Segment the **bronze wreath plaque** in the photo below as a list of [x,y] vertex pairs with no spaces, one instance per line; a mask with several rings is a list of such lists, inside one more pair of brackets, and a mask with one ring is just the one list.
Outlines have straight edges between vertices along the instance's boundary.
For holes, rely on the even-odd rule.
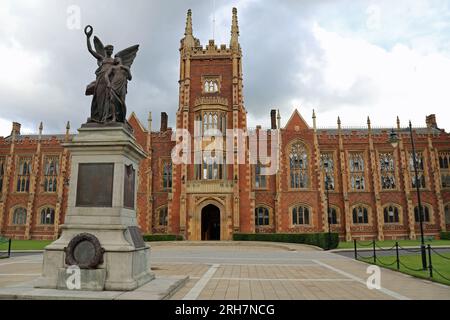
[[84,233],[76,236],[71,240],[68,246],[64,249],[66,254],[65,263],[70,266],[76,265],[81,269],[94,269],[98,266],[103,263],[103,257],[105,250],[101,246],[98,238],[91,234]]

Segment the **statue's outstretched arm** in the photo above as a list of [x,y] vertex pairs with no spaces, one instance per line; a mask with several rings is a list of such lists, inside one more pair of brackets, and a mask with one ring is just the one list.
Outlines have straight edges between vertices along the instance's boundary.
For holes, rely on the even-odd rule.
[[87,47],[89,52],[98,60],[103,60],[104,58],[102,55],[93,50],[90,39],[91,39],[93,33],[93,29],[91,26],[87,26],[85,29],[85,33],[87,37]]

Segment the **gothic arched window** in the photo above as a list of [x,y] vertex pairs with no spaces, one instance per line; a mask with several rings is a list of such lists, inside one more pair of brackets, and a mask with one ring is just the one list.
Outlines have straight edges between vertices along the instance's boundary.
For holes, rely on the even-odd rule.
[[292,210],[292,223],[294,226],[297,225],[309,225],[310,223],[310,210],[308,207],[304,206],[295,206]]
[[[422,152],[417,152],[416,155],[416,159],[418,175],[417,177],[418,181],[418,186],[423,189],[426,188],[425,170],[424,159]],[[411,186],[414,190],[416,187],[416,180],[414,164],[414,160],[413,153],[410,153],[409,165],[410,171],[411,182]]]
[[446,205],[445,208],[445,218],[446,224],[450,224],[450,203]]
[[382,189],[387,190],[397,189],[396,183],[395,172],[395,162],[394,157],[392,153],[380,153],[379,157],[380,159],[381,184]]
[[55,211],[54,209],[50,207],[46,207],[41,210],[40,223],[43,225],[52,225],[54,224],[55,216]]
[[351,189],[355,191],[365,190],[365,170],[364,153],[350,153],[349,155],[350,183]]
[[369,223],[368,208],[364,206],[360,205],[353,208],[352,214],[353,216],[353,223],[356,224],[367,224]]
[[446,189],[450,189],[450,151],[445,151],[447,152],[440,152],[439,155],[439,163],[441,178],[441,184],[442,188]]
[[169,207],[165,206],[157,210],[158,216],[158,225],[161,226],[167,226],[168,224],[168,208]]
[[265,207],[261,206],[255,209],[255,226],[267,226],[270,224],[270,220],[269,209]]
[[24,225],[26,224],[27,216],[27,212],[26,208],[22,207],[18,207],[14,209],[12,220],[12,224],[15,225]]
[[4,158],[0,158],[0,194],[2,193],[3,189],[3,183],[5,172],[5,160]]
[[393,205],[389,205],[384,208],[384,223],[399,223],[400,221],[400,216],[398,207]]
[[330,224],[332,225],[336,225],[339,224],[338,217],[338,210],[336,208],[332,207],[329,208],[329,212],[328,219],[330,220]]
[[306,149],[303,143],[297,142],[291,146],[289,153],[290,173],[290,187],[293,189],[303,189],[308,187],[309,178],[308,175],[308,154]]
[[29,192],[30,183],[31,165],[31,158],[23,158],[19,159],[19,164],[18,168],[17,181],[16,191],[20,193],[24,193]]
[[[430,210],[428,205],[422,205],[422,221],[425,222],[429,222],[431,221]],[[417,205],[414,209],[415,222],[418,223],[420,223],[420,219],[419,208]]]
[[57,177],[59,173],[59,157],[57,156],[48,156],[50,157],[45,157],[44,162],[44,192],[56,192],[57,190]]
[[163,177],[162,181],[163,189],[171,189],[172,187],[172,162],[169,160],[165,160],[163,163]]

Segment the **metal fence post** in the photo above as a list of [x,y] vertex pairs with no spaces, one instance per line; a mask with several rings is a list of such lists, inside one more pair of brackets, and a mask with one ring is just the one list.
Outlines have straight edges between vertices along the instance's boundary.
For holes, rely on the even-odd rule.
[[358,240],[354,239],[354,254],[355,260],[358,260],[357,253],[357,241]]
[[8,258],[10,258],[11,254],[11,246],[12,240],[10,237],[8,247]]
[[428,251],[429,267],[429,273],[431,278],[433,278],[433,269],[432,265],[431,250],[431,246],[429,243],[427,246]]
[[399,253],[399,245],[397,241],[396,244],[396,258],[397,266],[397,270],[400,270],[400,266]]
[[376,264],[376,259],[377,261],[376,254],[376,243],[374,239],[373,242],[373,252],[374,264]]

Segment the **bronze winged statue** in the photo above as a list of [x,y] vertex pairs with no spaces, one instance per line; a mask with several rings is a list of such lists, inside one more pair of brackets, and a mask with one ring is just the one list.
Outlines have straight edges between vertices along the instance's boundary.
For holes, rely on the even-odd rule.
[[139,49],[139,45],[132,46],[119,52],[112,58],[114,47],[111,45],[104,46],[98,37],[94,37],[94,44],[95,50],[93,50],[91,43],[91,39],[93,32],[92,26],[87,25],[84,31],[87,37],[87,46],[89,51],[96,59],[98,64],[98,68],[95,73],[96,75],[96,80],[87,86],[86,93],[87,96],[93,96],[91,107],[91,116],[87,122],[103,124],[119,122],[120,123],[126,123],[126,104],[127,86],[132,77],[130,69],[133,63]]

